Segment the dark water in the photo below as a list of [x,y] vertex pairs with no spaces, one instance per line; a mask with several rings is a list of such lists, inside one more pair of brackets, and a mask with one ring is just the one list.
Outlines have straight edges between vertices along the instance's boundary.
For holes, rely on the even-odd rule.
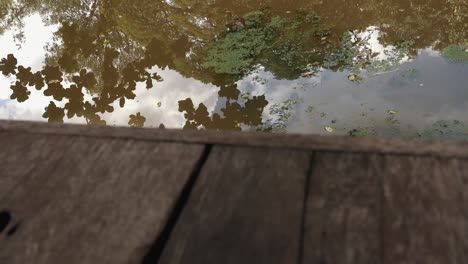
[[355,136],[468,139],[468,0],[309,0],[234,1],[220,0],[140,0],[70,0],[60,1],[2,0],[0,6],[0,72],[0,118],[20,120],[195,129],[205,129],[327,134],[347,134]]

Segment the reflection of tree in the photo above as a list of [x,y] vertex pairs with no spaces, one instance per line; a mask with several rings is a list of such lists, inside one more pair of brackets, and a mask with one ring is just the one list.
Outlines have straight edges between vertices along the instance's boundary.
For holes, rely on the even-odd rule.
[[54,102],[50,102],[50,104],[45,108],[45,112],[43,115],[44,118],[48,119],[49,122],[59,123],[63,123],[63,119],[65,115],[64,110],[65,109],[56,106]]
[[236,89],[236,85],[226,85],[228,86],[223,86],[219,92],[219,95],[227,99],[225,107],[221,109],[222,114],[214,113],[211,117],[206,107],[202,102],[196,109],[190,97],[185,100],[179,101],[179,111],[184,113],[186,120],[185,129],[195,129],[199,128],[229,130],[241,130],[241,124],[250,127],[257,127],[262,125],[262,116],[264,109],[268,104],[264,96],[254,96],[246,100],[242,103],[238,102],[240,91]]
[[466,45],[452,45],[446,48],[443,52],[443,56],[452,62],[459,63],[468,62],[468,40]]
[[130,115],[130,119],[128,123],[131,127],[143,127],[146,120],[146,118],[144,116],[143,117],[139,111],[136,115]]
[[22,102],[26,101],[29,97],[30,93],[27,89],[27,87],[23,86],[21,82],[17,81],[14,85],[10,86],[13,91],[13,93],[10,98],[12,99],[16,99],[18,102]]
[[[69,118],[82,117],[90,124],[105,124],[98,113],[109,113],[114,111],[113,103],[119,101],[120,107],[124,107],[126,100],[132,100],[135,96],[134,92],[138,82],[146,83],[147,88],[152,88],[152,76],[144,70],[150,60],[148,56],[141,60],[127,65],[120,76],[112,63],[119,54],[114,50],[108,49],[106,51],[103,73],[104,83],[103,90],[89,101],[85,100],[83,90],[96,84],[93,74],[83,69],[73,76],[68,87],[64,87],[64,74],[58,66],[45,66],[43,70],[35,73],[31,73],[31,68],[25,68],[17,65],[17,60],[12,54],[0,62],[0,69],[6,76],[14,74],[17,80],[11,88],[13,92],[11,98],[23,102],[29,98],[30,92],[27,87],[34,87],[38,90],[43,90],[44,95],[58,101],[68,100],[63,107],[59,107],[52,100],[46,108],[43,117],[52,122],[63,122],[65,115]],[[179,111],[184,112],[187,120],[185,128],[198,128],[232,130],[240,130],[242,125],[253,127],[259,127],[262,123],[262,114],[268,103],[264,96],[254,96],[239,103],[240,92],[234,84],[224,84],[219,92],[220,97],[226,98],[226,106],[221,109],[221,113],[210,115],[205,105],[201,103],[196,109],[190,98],[179,102]],[[136,115],[130,115],[129,126],[143,127],[146,119],[138,112]]]
[[326,55],[326,39],[329,33],[322,25],[318,16],[310,12],[300,11],[292,18],[282,18],[278,16],[273,16],[266,10],[249,13],[229,27],[229,31],[224,34],[209,50],[203,67],[212,68],[216,73],[239,74],[247,72],[255,65],[260,64],[275,74],[277,78],[288,78],[295,79],[301,74],[308,63],[315,62],[320,65]]
[[[17,80],[15,84],[11,86],[13,93],[11,97],[19,102],[23,102],[28,99],[30,93],[26,86],[34,86],[37,90],[41,90],[45,87],[43,94],[48,97],[53,97],[55,101],[69,100],[62,109],[53,102],[47,107],[44,117],[53,122],[62,122],[65,115],[69,118],[78,117],[84,117],[88,123],[95,124],[106,124],[97,113],[114,112],[112,104],[118,100],[120,103],[120,107],[124,107],[126,100],[130,100],[135,98],[134,92],[138,82],[145,82],[148,89],[153,87],[153,79],[159,80],[159,75],[145,71],[149,62],[147,58],[130,63],[120,72],[114,67],[114,62],[118,57],[119,53],[113,49],[107,48],[104,52],[104,57],[101,71],[103,84],[101,92],[95,95],[91,101],[85,101],[84,96],[83,89],[92,89],[96,84],[96,80],[93,73],[84,69],[72,74],[71,80],[65,82],[63,77],[66,66],[50,66],[46,65],[43,70],[35,73],[31,73],[31,68],[26,68],[22,66],[17,66],[17,59],[11,54],[0,61],[0,71],[7,76],[14,74]],[[71,83],[68,87],[64,87],[64,83]]]
[[[20,23],[22,18],[34,11],[39,11],[48,23],[59,23],[63,26],[55,36],[63,41],[63,45],[53,45],[49,47],[48,62],[66,65],[65,72],[85,68],[92,69],[100,83],[99,73],[96,69],[100,68],[103,59],[102,52],[107,46],[120,51],[120,58],[114,63],[124,65],[143,55],[143,48],[152,41],[156,42],[166,62],[160,63],[178,71],[185,76],[192,77],[207,82],[212,82],[214,78],[200,67],[212,40],[220,35],[229,21],[235,21],[236,16],[258,10],[262,5],[257,0],[235,1],[218,0],[208,1],[180,0],[168,1],[90,0],[39,1],[23,0],[16,1],[6,0],[1,4],[7,7],[0,15],[6,17],[3,29]],[[217,47],[224,51],[236,45],[229,45],[223,50],[222,44],[238,42],[240,36],[250,48],[237,49],[237,53],[227,52],[225,60],[232,64],[236,59],[249,66],[255,62],[261,62],[279,78],[293,78],[301,71],[295,67],[304,66],[304,57],[310,62],[320,62],[323,58],[321,42],[304,39],[297,41],[298,32],[304,32],[304,37],[318,30],[317,26],[305,21],[297,24],[298,20],[284,15],[284,11],[291,11],[300,9],[311,10],[322,18],[320,24],[331,30],[332,34],[327,37],[326,44],[340,45],[343,34],[350,31],[361,31],[372,25],[379,27],[382,32],[382,43],[392,45],[404,41],[411,43],[409,51],[415,55],[416,49],[435,45],[440,51],[451,45],[466,41],[468,29],[468,2],[461,0],[398,1],[394,0],[351,0],[307,1],[268,0],[263,2],[272,7],[270,12],[265,13],[261,25],[249,26],[239,34],[226,34],[210,52],[216,53]],[[208,60],[216,72],[238,72],[238,67],[222,68],[230,64],[222,63],[213,64],[213,60]],[[271,44],[271,32],[266,32],[268,25],[274,24],[282,20]],[[254,54],[250,57],[242,54],[243,51]],[[307,49],[303,48],[308,44],[313,44]],[[253,34],[261,37],[249,38]],[[258,52],[262,53],[260,61]],[[261,44],[266,41],[268,45]]]
[[[264,1],[272,8],[261,8],[257,0],[234,1],[220,0],[206,1],[184,0],[164,1],[144,0],[140,1],[120,0],[67,0],[59,1],[5,0],[0,3],[0,31],[14,27],[20,36],[24,18],[35,12],[40,13],[47,24],[58,24],[58,31],[54,33],[55,41],[47,47],[46,66],[40,72],[31,72],[31,68],[20,66],[13,55],[9,55],[0,62],[0,71],[5,75],[15,75],[16,79],[10,88],[13,92],[11,98],[22,103],[30,97],[29,87],[33,87],[57,101],[67,100],[61,107],[52,102],[46,109],[44,117],[51,121],[61,121],[65,118],[83,117],[88,123],[105,124],[99,114],[114,112],[114,101],[124,108],[127,101],[134,99],[137,83],[144,83],[149,90],[155,81],[161,81],[161,77],[149,70],[153,67],[174,69],[184,76],[220,86],[219,96],[226,99],[225,107],[218,113],[210,115],[205,105],[194,106],[190,99],[179,102],[179,111],[186,113],[186,128],[239,129],[242,125],[256,127],[262,124],[261,114],[267,103],[265,97],[259,96],[243,101],[239,99],[240,93],[234,83],[259,64],[280,79],[294,79],[306,71],[310,74],[322,67],[336,70],[367,66],[372,63],[373,54],[364,48],[354,32],[361,31],[372,25],[379,27],[383,44],[391,44],[409,54],[416,54],[416,49],[435,45],[436,49],[445,50],[446,56],[459,58],[466,55],[461,47],[465,47],[468,29],[468,2],[461,0],[398,1],[394,0],[359,0],[299,1],[277,0]],[[392,63],[383,62],[371,67],[390,68]],[[141,116],[135,115],[131,124],[141,124]],[[92,100],[85,100],[85,94],[91,94]],[[297,9],[301,11],[284,14]]]
[[2,71],[2,74],[6,75],[15,74],[16,72],[16,66],[18,62],[16,58],[15,58],[13,54],[9,54],[6,58],[1,59],[0,64],[0,71]]

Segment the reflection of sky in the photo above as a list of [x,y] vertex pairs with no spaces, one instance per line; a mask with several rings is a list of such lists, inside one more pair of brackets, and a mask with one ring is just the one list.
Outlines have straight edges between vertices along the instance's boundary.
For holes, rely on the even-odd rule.
[[[385,119],[390,109],[397,111],[396,117],[402,130],[408,127],[419,129],[441,119],[457,119],[468,124],[467,110],[468,106],[468,64],[459,64],[449,63],[433,50],[422,50],[413,60],[403,59],[397,70],[379,75],[362,73],[364,80],[359,84],[348,80],[349,72],[333,72],[325,70],[310,78],[302,78],[293,81],[277,80],[270,74],[261,70],[246,77],[237,83],[242,93],[249,93],[254,96],[265,94],[269,104],[263,115],[264,120],[273,120],[278,117],[269,113],[269,108],[289,99],[298,99],[298,105],[291,110],[292,115],[288,125],[288,132],[324,133],[324,126],[335,126],[337,132],[345,132],[351,128],[371,126],[385,126]],[[182,127],[185,122],[183,114],[178,111],[178,101],[190,97],[195,104],[204,103],[210,113],[219,112],[226,100],[218,98],[218,88],[190,78],[186,78],[172,70],[152,69],[164,78],[164,82],[156,83],[154,88],[149,90],[140,85],[136,91],[137,97],[131,101],[127,101],[124,110],[118,106],[118,102],[114,103],[115,112],[102,115],[110,125],[127,125],[129,115],[141,112],[147,119],[146,126],[158,126],[162,123],[169,127]],[[33,71],[41,70],[44,59],[44,46],[52,41],[53,33],[58,27],[45,25],[38,14],[25,19],[24,35],[26,41],[18,47],[13,38],[14,32],[8,31],[0,37],[0,57],[4,57],[9,53],[14,53],[20,64],[31,66]],[[42,115],[51,98],[43,96],[42,91],[31,90],[30,99],[20,104],[9,99],[11,92],[9,87],[12,80],[0,76],[0,118],[5,119],[32,120],[43,120]],[[368,47],[381,54],[378,58],[384,59],[383,51],[393,49],[381,45],[378,40],[378,30],[370,26],[371,33],[362,33],[361,36],[368,36]],[[311,114],[305,111],[310,105],[315,108]],[[72,122],[84,122],[78,119]]]
[[[157,72],[165,81],[155,84],[154,88],[147,90],[141,83],[136,90],[136,98],[133,100],[128,100],[124,108],[120,109],[118,101],[114,103],[114,108],[117,110],[112,113],[106,113],[103,119],[107,120],[109,124],[122,125],[126,125],[129,119],[129,115],[139,112],[146,117],[147,126],[158,126],[162,123],[169,128],[179,128],[184,126],[185,120],[182,113],[178,112],[178,101],[191,97],[195,106],[203,102],[210,112],[212,112],[216,103],[218,88],[203,83],[191,78],[186,78],[174,71],[170,70],[166,70],[160,71],[158,68]],[[160,103],[160,108],[157,104]]]
[[[345,129],[371,126],[385,126],[389,110],[395,110],[399,113],[394,117],[400,122],[400,129],[411,127],[420,129],[438,120],[451,120],[455,119],[468,123],[468,86],[467,81],[468,65],[449,63],[433,51],[421,51],[418,57],[411,61],[402,64],[397,71],[382,75],[365,77],[361,85],[348,80],[349,72],[339,72],[323,71],[317,76],[310,79],[303,78],[295,81],[271,81],[267,87],[260,85],[253,90],[248,84],[242,84],[244,92],[253,92],[262,93],[268,90],[267,99],[271,104],[285,101],[292,98],[300,98],[298,105],[293,111],[293,117],[289,126],[288,132],[302,132],[319,133],[324,132],[324,126],[334,126]],[[314,106],[313,114],[305,112],[309,106]],[[265,80],[270,78],[269,73],[263,73]],[[326,115],[320,116],[322,112]],[[333,119],[336,123],[332,124]]]
[[[159,126],[162,122],[168,127],[182,127],[185,123],[183,114],[178,111],[178,101],[191,98],[196,105],[203,102],[209,110],[213,109],[216,102],[218,89],[193,79],[188,79],[183,77],[175,71],[167,70],[162,71],[157,69],[158,74],[162,76],[165,81],[161,83],[157,83],[153,89],[148,90],[141,84],[137,87],[135,100],[128,100],[123,110],[118,106],[118,102],[114,103],[115,112],[106,114],[102,116],[111,125],[127,125],[130,115],[139,112],[146,117],[148,126]],[[0,37],[0,58],[12,52],[18,60],[19,64],[32,67],[33,72],[37,71],[42,69],[45,56],[44,46],[52,41],[53,34],[58,28],[54,26],[46,26],[39,15],[34,15],[25,19],[24,28],[25,42],[18,47],[14,40],[14,32],[8,31]],[[12,80],[0,75],[0,119],[7,119],[45,121],[42,117],[45,108],[53,98],[43,96],[43,91],[37,91],[33,88],[29,99],[22,104],[9,99],[11,94],[10,87]],[[84,120],[75,118],[72,122],[84,123]],[[63,106],[64,102],[60,102],[57,106]],[[88,99],[92,98],[88,95]],[[159,108],[158,103],[161,103]]]
[[[52,40],[52,34],[57,28],[53,26],[45,26],[41,19],[40,15],[33,15],[24,19],[24,28],[25,42],[18,46],[14,39],[15,31],[6,31],[0,38],[0,57],[3,58],[8,54],[13,53],[19,62],[32,68],[32,72],[41,70],[45,56],[44,46]],[[41,120],[44,109],[48,104],[50,100],[34,89],[31,89],[31,95],[29,100],[21,104],[9,100],[11,93],[9,87],[11,82],[2,75],[0,77],[0,118],[5,119],[34,120]]]

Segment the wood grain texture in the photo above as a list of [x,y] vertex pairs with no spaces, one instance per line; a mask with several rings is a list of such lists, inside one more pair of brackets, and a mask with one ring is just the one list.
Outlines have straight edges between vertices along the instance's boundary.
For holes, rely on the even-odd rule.
[[456,264],[468,262],[468,160],[445,159],[430,157],[420,157],[384,156],[383,160],[384,176],[383,231],[384,263],[397,263]]
[[391,264],[395,263],[454,264],[465,263],[468,258],[468,143],[429,142],[294,135],[283,135],[198,131],[172,131],[107,127],[92,127],[22,122],[0,121],[0,212],[9,211],[13,219],[0,235],[0,263],[118,263],[140,263],[165,226],[170,212],[202,155],[204,144],[215,144],[207,162],[202,169],[186,204],[179,202],[181,213],[164,249],[160,262],[181,264],[190,263],[246,263]]
[[[0,201],[16,188],[22,188],[22,183],[30,181],[37,175],[44,174],[45,171],[50,170],[50,166],[54,166],[62,157],[66,150],[67,151],[73,140],[73,137],[63,136],[21,134],[17,134],[10,132],[0,133],[0,145],[2,149],[0,152]],[[55,148],[48,147],[53,140]]]
[[[129,140],[70,137],[71,143],[58,160],[53,159],[44,163],[42,168],[33,170],[23,170],[32,175],[0,201],[0,208],[9,210],[13,218],[11,225],[18,225],[16,232],[9,236],[3,234],[0,238],[0,263],[18,264],[29,263],[141,263],[142,258],[164,226],[169,213],[203,150],[204,146],[157,143]],[[62,147],[63,141],[56,136],[48,136],[45,142],[34,144],[20,150],[25,153],[29,151],[49,154]],[[8,160],[8,167],[23,166],[23,161],[17,154],[17,158]],[[16,155],[18,150],[14,148],[9,148],[3,151]],[[35,149],[40,145],[41,149]]]
[[298,260],[302,211],[304,198],[304,186],[310,160],[310,154],[303,152],[274,150],[270,149],[214,146],[194,188],[192,195],[181,216],[163,253],[160,263],[180,264],[184,263],[197,264],[264,263],[269,264],[294,263]]
[[317,153],[313,163],[314,168],[310,177],[304,224],[304,235],[303,260],[299,263],[336,264],[376,264],[381,263],[380,227],[380,181],[377,173],[379,169],[379,160],[375,155],[359,154],[327,153]]
[[429,155],[445,157],[457,157],[468,158],[468,142],[432,141],[417,141],[394,139],[370,138],[352,138],[348,136],[331,136],[287,134],[232,132],[226,131],[190,131],[131,128],[71,125],[10,121],[0,121],[0,131],[15,131],[19,133],[34,133],[88,136],[93,137],[140,139],[140,140],[174,142],[194,144],[202,144],[237,145],[257,147],[264,147],[296,149],[325,151],[394,154]]

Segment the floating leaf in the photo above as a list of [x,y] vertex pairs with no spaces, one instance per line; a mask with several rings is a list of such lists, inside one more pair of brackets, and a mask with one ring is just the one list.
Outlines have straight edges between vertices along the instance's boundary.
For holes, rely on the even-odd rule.
[[397,114],[397,111],[393,110],[388,110],[388,114],[393,115]]
[[330,133],[333,133],[334,132],[334,128],[330,126],[325,126],[325,130]]

